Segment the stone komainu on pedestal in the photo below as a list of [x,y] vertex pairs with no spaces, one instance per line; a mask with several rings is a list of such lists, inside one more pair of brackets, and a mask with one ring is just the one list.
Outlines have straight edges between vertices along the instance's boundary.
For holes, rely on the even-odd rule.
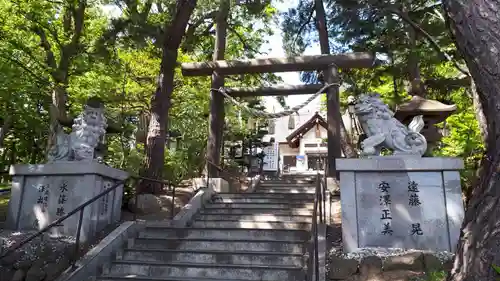
[[127,172],[99,163],[102,157],[99,153],[103,146],[107,125],[102,102],[96,98],[90,98],[87,102],[82,113],[73,121],[72,131],[69,135],[64,133],[60,123],[58,127],[57,142],[50,148],[48,157],[49,163],[43,164],[28,164],[14,165],[9,168],[12,176],[12,186],[6,223],[5,228],[15,230],[40,230],[97,196],[107,189],[114,188],[112,190],[84,208],[82,212],[78,212],[65,219],[62,224],[48,231],[52,235],[76,236],[81,219],[80,239],[82,242],[91,241],[101,231],[120,220],[124,182],[129,176]]
[[409,155],[422,156],[427,149],[427,142],[424,136],[419,133],[425,125],[421,116],[416,116],[410,124],[408,128],[395,118],[393,113],[385,103],[383,103],[378,94],[373,94],[369,95],[361,95],[357,100],[355,106],[355,113],[367,138],[361,142],[362,155],[379,155],[382,147],[392,149],[395,155]]
[[97,98],[90,98],[84,106],[83,111],[74,121],[71,134],[65,134],[61,126],[58,127],[55,144],[49,149],[48,158],[48,162],[67,161],[91,161],[102,156],[104,141],[107,125],[107,120],[104,114],[104,107],[102,101]]

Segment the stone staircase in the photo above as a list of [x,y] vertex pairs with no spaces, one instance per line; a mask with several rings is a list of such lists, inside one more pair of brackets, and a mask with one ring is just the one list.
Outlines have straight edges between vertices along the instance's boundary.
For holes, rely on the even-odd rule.
[[103,281],[123,281],[127,280],[142,281],[162,280],[171,281],[259,280],[272,281],[304,281],[306,277],[306,250],[311,230],[315,183],[301,177],[290,177],[277,180],[263,181],[258,189],[252,193],[219,193],[197,214],[189,227],[181,228],[171,228],[162,224],[149,225],[134,238],[129,240],[128,244],[112,263],[104,268],[103,274],[96,279]]

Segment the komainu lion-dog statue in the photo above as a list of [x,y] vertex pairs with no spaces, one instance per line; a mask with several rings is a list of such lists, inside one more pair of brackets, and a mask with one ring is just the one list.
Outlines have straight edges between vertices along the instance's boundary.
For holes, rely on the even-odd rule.
[[107,124],[107,120],[104,114],[104,109],[98,101],[94,99],[89,99],[88,103],[84,106],[83,111],[74,121],[72,128],[72,132],[66,135],[61,126],[58,125],[55,143],[51,147],[48,154],[48,162],[67,161],[96,161],[97,149],[102,142],[106,132]]
[[355,113],[367,138],[361,142],[361,156],[375,156],[379,155],[383,147],[393,150],[393,155],[404,155],[421,156],[427,151],[427,142],[424,136],[419,133],[424,127],[423,117],[421,115],[414,118],[408,127],[404,125],[394,117],[394,112],[383,102],[378,94],[370,94],[368,95],[362,95],[357,98],[354,108]]

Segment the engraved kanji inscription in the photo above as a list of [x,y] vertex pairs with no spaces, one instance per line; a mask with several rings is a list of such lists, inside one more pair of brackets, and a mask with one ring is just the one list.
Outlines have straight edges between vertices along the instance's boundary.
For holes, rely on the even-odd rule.
[[412,224],[411,225],[411,235],[419,235],[419,236],[423,235],[423,231],[422,231],[420,223],[414,223]]
[[390,222],[387,222],[383,224],[383,229],[381,233],[381,234],[386,235],[391,235],[393,234],[393,230],[392,230]]

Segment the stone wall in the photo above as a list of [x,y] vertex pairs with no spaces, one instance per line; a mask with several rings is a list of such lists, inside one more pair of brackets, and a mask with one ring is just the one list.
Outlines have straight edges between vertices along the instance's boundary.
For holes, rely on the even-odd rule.
[[355,256],[331,254],[329,260],[327,271],[329,280],[369,281],[375,280],[380,281],[396,281],[419,280],[425,280],[425,274],[432,272],[445,270],[446,271],[451,269],[452,263],[452,255],[417,252],[410,252],[397,255],[383,257],[375,255],[367,255],[355,257]]

